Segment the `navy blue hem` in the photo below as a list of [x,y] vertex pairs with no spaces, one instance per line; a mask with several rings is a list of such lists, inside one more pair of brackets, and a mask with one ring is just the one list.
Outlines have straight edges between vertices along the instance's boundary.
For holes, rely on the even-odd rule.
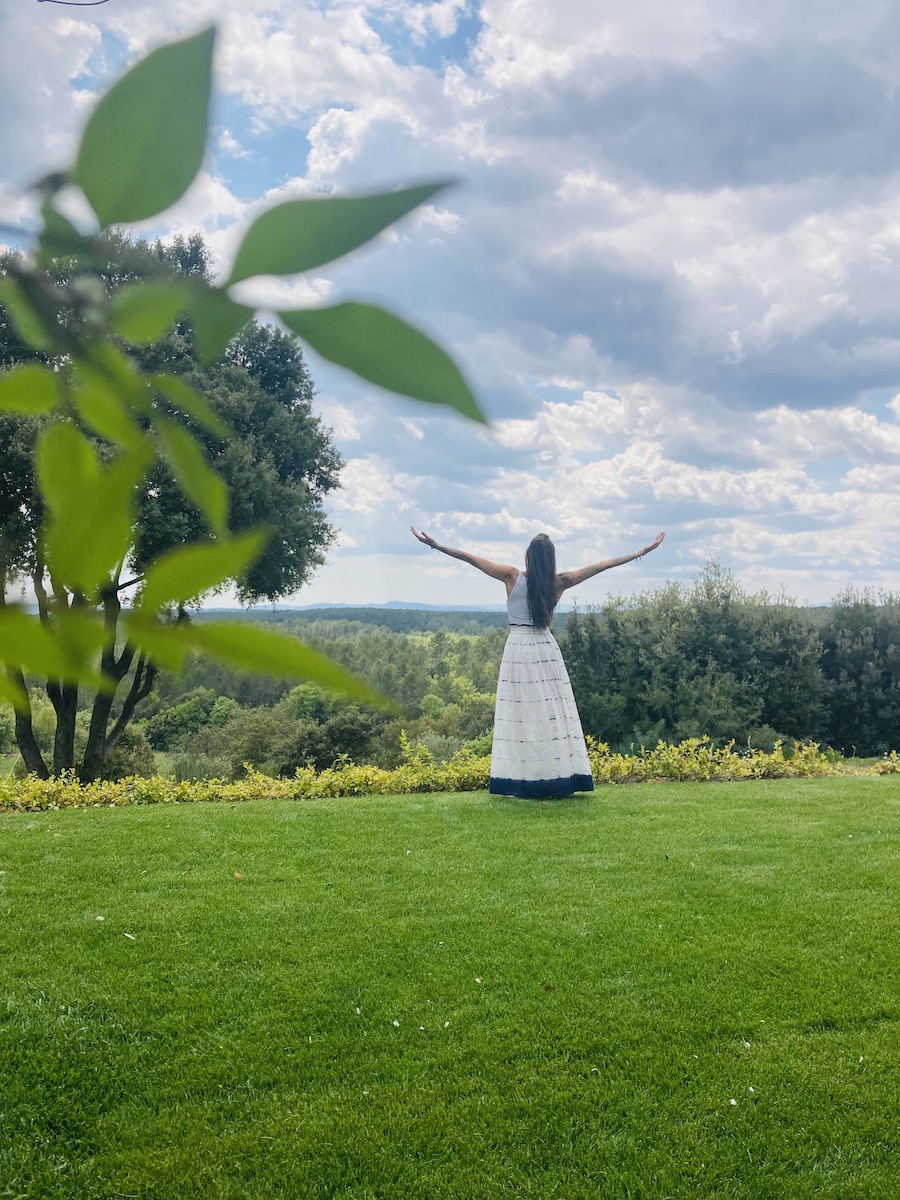
[[521,798],[562,798],[578,792],[590,792],[595,789],[591,775],[575,775],[544,780],[530,780],[495,778],[490,778],[490,793]]

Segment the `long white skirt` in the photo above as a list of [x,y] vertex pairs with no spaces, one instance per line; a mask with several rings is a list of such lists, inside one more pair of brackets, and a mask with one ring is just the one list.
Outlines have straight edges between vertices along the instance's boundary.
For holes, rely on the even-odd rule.
[[593,785],[584,737],[568,674],[558,645],[550,630],[512,626],[504,649],[497,688],[490,785],[490,793],[527,798],[546,798],[567,796],[579,791],[593,791]]

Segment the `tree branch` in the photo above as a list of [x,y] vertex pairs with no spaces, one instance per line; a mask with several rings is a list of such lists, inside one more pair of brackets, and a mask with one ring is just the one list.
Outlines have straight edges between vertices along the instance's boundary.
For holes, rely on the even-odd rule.
[[106,739],[104,752],[106,756],[114,749],[131,719],[137,706],[151,691],[157,670],[156,665],[146,659],[142,653],[139,657],[131,687],[126,697],[119,717]]
[[132,579],[122,583],[118,583],[115,588],[116,592],[119,592],[135,585],[144,579],[144,575],[140,575]]
[[49,621],[49,601],[47,593],[43,583],[43,575],[44,571],[42,562],[39,558],[32,574],[32,583],[34,592],[38,602],[39,616],[42,624],[46,625]]

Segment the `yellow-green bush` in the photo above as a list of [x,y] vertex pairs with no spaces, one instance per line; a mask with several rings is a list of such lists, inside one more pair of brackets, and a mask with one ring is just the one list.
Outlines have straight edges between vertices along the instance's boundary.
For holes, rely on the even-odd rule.
[[641,747],[638,753],[630,755],[611,754],[607,745],[588,738],[588,753],[594,782],[699,781],[797,777],[835,774],[835,769],[821,752],[818,743],[794,744],[793,756],[785,758],[782,742],[777,742],[772,752],[755,749],[737,752],[733,741],[719,750],[711,746],[707,737],[687,739],[676,745],[660,741],[653,750]]
[[[236,783],[219,780],[178,781],[160,776],[82,783],[69,774],[45,781],[34,777],[0,780],[0,811],[14,812],[143,804],[205,802],[233,803],[253,799],[311,799],[325,797],[471,791],[488,788],[491,758],[475,756],[464,749],[446,763],[437,763],[423,745],[413,746],[403,737],[403,763],[394,770],[354,764],[343,758],[322,772],[306,766],[288,778],[274,778],[251,769]],[[736,752],[733,743],[719,750],[710,746],[707,738],[692,738],[673,746],[665,743],[627,755],[611,753],[606,745],[588,738],[588,751],[593,777],[598,784],[667,781],[737,780],[837,774],[839,769],[827,761],[816,743],[795,744],[792,757],[785,757],[780,742],[771,754],[760,750]],[[873,775],[900,771],[900,758],[895,751],[870,770]]]
[[881,761],[875,764],[872,769],[874,773],[879,775],[886,774],[900,773],[900,756],[896,750],[892,750],[889,755],[885,754]]

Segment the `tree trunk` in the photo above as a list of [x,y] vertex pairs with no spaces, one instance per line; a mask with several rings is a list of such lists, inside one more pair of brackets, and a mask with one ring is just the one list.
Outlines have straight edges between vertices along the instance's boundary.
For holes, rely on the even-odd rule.
[[53,771],[55,775],[75,769],[75,734],[78,694],[78,686],[69,684],[53,685],[53,692],[49,683],[48,689],[56,714],[56,726],[53,759]]
[[98,778],[102,771],[106,757],[107,730],[116,690],[130,667],[135,651],[126,645],[117,660],[115,651],[117,630],[121,607],[116,590],[110,590],[104,597],[104,620],[108,641],[101,658],[100,671],[112,684],[111,690],[98,692],[93,703],[86,747],[79,775],[84,782]]
[[[27,771],[47,780],[50,774],[34,735],[30,702],[27,708],[23,710],[15,709],[15,732],[16,742]],[[21,670],[8,666],[7,671],[10,680],[20,688],[27,695],[24,678]]]
[[[18,667],[7,665],[7,677],[26,696],[26,707],[22,710],[15,708],[15,739],[27,771],[43,779],[49,778],[49,772],[35,737],[33,729],[31,707],[23,673]],[[6,607],[5,590],[8,574],[4,570],[0,575],[0,608]]]
[[99,692],[95,698],[92,710],[87,742],[79,775],[83,781],[91,781],[99,777],[105,764],[107,728],[114,698],[113,693]]

